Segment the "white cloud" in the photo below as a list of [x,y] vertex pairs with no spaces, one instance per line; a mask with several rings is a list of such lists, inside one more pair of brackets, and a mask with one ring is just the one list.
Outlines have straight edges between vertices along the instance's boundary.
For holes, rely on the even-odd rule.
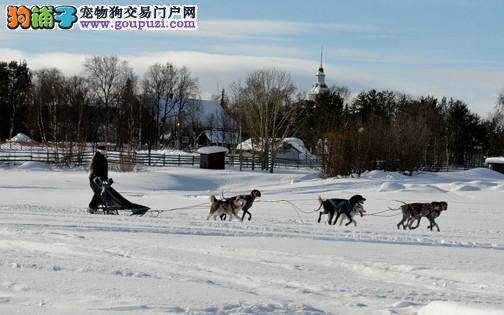
[[[345,85],[349,87],[355,92],[370,88],[395,90],[405,92],[414,96],[431,94],[438,97],[445,96],[462,99],[472,106],[473,110],[484,116],[493,109],[498,92],[504,87],[504,73],[499,69],[490,68],[472,69],[456,69],[428,68],[414,69],[395,66],[375,66],[370,67],[356,66],[337,66],[324,62],[324,68],[327,76],[326,80],[329,85]],[[231,82],[243,78],[250,72],[254,70],[273,67],[288,70],[301,91],[305,91],[309,89],[314,79],[314,75],[318,65],[318,61],[293,57],[274,57],[239,55],[214,54],[190,51],[170,51],[157,53],[127,54],[119,56],[128,61],[138,75],[143,75],[148,66],[156,62],[172,62],[180,66],[187,65],[195,77],[199,78],[202,96],[206,98],[212,94],[217,93],[219,89],[228,87]],[[38,69],[46,67],[56,67],[68,74],[77,74],[83,72],[83,61],[90,55],[65,53],[27,53],[12,49],[0,49],[0,60],[13,60],[26,59],[31,69]]]
[[[317,61],[295,58],[270,57],[216,54],[189,51],[176,52],[176,51],[167,52],[149,53],[130,55],[119,55],[128,62],[139,76],[143,74],[149,66],[156,62],[172,62],[180,66],[187,65],[194,75],[199,78],[202,85],[202,90],[205,95],[215,92],[217,85],[224,88],[233,81],[242,78],[248,73],[254,70],[273,67],[289,71],[294,78],[306,80],[306,86],[299,86],[300,89],[308,89],[310,85],[317,67]],[[31,69],[36,69],[50,67],[56,67],[68,74],[77,74],[83,72],[83,60],[92,55],[64,53],[27,53],[11,49],[0,49],[0,60],[13,60],[26,59]],[[326,71],[337,77],[343,77],[350,82],[364,82],[368,80],[365,75],[347,73],[340,69],[327,64]]]
[[27,60],[29,68],[37,70],[43,68],[53,67],[57,68],[66,74],[72,75],[81,73],[83,70],[83,63],[86,56],[77,54],[55,52],[39,54],[31,54],[12,49],[6,49],[0,48],[0,60],[4,61],[17,60]]
[[383,31],[383,29],[375,25],[367,24],[368,25],[335,23],[319,23],[270,20],[201,20],[199,23],[199,30],[189,35],[194,35],[208,37],[251,37],[260,36],[262,39],[265,36],[296,36],[321,31],[348,32],[374,32]]
[[[385,33],[388,32],[378,25],[367,24],[298,22],[294,21],[270,20],[261,20],[245,19],[241,20],[225,19],[209,19],[211,20],[200,19],[198,22],[198,29],[193,31],[168,31],[164,30],[152,31],[124,31],[119,34],[118,32],[108,31],[101,35],[109,36],[114,34],[114,37],[127,33],[142,34],[142,37],[156,37],[160,38],[179,37],[198,37],[212,39],[244,39],[246,40],[255,39],[263,41],[286,41],[290,37],[297,37],[309,34],[343,32]],[[79,31],[78,28],[63,34],[59,32],[47,32],[42,35],[46,38],[57,38],[68,35],[75,36],[77,31],[79,37],[84,34],[95,33],[95,35],[102,32]],[[37,32],[25,31],[18,32],[0,29],[0,32],[7,36],[38,36]]]

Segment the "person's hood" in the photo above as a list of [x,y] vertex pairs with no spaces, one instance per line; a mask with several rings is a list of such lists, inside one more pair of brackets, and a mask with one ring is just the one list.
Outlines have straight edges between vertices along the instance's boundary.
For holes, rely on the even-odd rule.
[[98,148],[97,153],[99,153],[106,157],[107,155],[107,150],[99,149]]

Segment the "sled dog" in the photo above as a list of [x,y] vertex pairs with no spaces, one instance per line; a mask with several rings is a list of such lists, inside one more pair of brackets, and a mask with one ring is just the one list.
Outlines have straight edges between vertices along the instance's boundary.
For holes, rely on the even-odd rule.
[[[397,226],[398,230],[402,224],[403,229],[409,228],[410,229],[415,229],[419,226],[421,218],[425,217],[429,220],[430,224],[428,228],[432,231],[434,226],[440,231],[439,227],[435,221],[436,218],[440,216],[441,212],[447,210],[448,205],[447,202],[441,201],[440,202],[420,203],[404,203],[400,208],[403,215],[402,219],[398,222]],[[416,226],[412,226],[416,219]]]
[[[319,214],[318,223],[320,223],[322,215],[328,215],[328,225],[334,225],[338,220],[342,213],[347,217],[349,221],[345,225],[352,223],[356,224],[350,212],[354,211],[359,212],[362,216],[363,212],[363,204],[366,199],[360,195],[355,195],[348,199],[323,199],[319,196],[320,207],[316,210],[318,210],[323,207],[324,211],[320,211]],[[333,218],[336,213],[336,219],[333,222]]]
[[226,200],[222,200],[216,199],[214,195],[210,195],[210,211],[207,217],[208,221],[212,216],[216,221],[216,218],[223,214],[225,214],[236,218],[241,221],[243,221],[242,218],[238,217],[236,213],[243,205],[245,199],[241,196],[237,196],[233,198],[230,198]]
[[[261,197],[261,193],[258,189],[253,189],[250,194],[246,195],[239,195],[244,198],[244,203],[242,208],[241,209],[243,212],[242,216],[242,220],[244,220],[246,214],[248,214],[248,220],[250,221],[252,217],[251,213],[248,211],[252,206],[256,198]],[[222,214],[221,216],[221,220],[225,220],[226,218],[226,214]],[[227,200],[238,197],[236,196],[232,196],[234,197],[225,198],[223,199]]]
[[[350,211],[350,215],[352,218],[355,227],[356,225],[357,227],[357,223],[354,217],[358,214],[360,214],[361,218],[366,212],[366,211],[361,204],[359,204],[355,206],[355,208]],[[344,216],[341,216],[339,220],[339,223],[340,227],[345,219],[345,217]]]

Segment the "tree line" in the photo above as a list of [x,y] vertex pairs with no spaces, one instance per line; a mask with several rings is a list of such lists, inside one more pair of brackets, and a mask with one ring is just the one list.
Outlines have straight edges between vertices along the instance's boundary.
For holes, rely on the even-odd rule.
[[349,101],[347,88],[333,88],[330,92],[318,96],[314,102],[304,102],[305,113],[301,119],[299,134],[310,148],[322,156],[324,171],[330,176],[341,174],[363,173],[363,171],[377,169],[410,172],[423,169],[434,170],[442,165],[452,165],[461,166],[465,164],[480,165],[486,156],[504,154],[504,95],[500,96],[494,111],[486,120],[470,111],[468,105],[461,100],[423,96],[413,98],[399,92],[370,90],[362,92]]
[[305,94],[296,89],[289,74],[285,71],[274,69],[257,70],[231,84],[225,93],[213,97],[223,106],[224,114],[205,123],[200,121],[199,86],[197,78],[193,77],[187,67],[180,67],[170,63],[151,65],[142,77],[137,76],[128,63],[115,56],[95,56],[85,60],[83,75],[67,76],[57,69],[51,68],[32,71],[25,62],[0,62],[0,139],[8,139],[20,131],[41,142],[108,142],[127,149],[171,147],[182,148],[192,145],[183,138],[193,139],[203,128],[212,127],[239,133],[239,140],[251,138],[252,154],[258,156],[260,169],[273,171],[276,157],[283,144],[282,139],[292,136],[300,137],[312,153],[321,157],[324,173],[328,176],[353,174],[373,169],[412,171],[443,164],[459,165],[482,160],[484,156],[504,154],[504,93],[499,96],[494,112],[485,119],[471,112],[468,105],[461,100],[428,96],[412,97],[399,92],[370,90],[362,92],[352,98],[346,87],[332,87],[329,92],[318,95],[314,101],[306,99]]
[[199,88],[197,79],[193,77],[187,67],[178,67],[170,63],[162,64],[156,63],[150,66],[142,78],[138,77],[128,63],[115,56],[95,56],[84,60],[85,73],[81,75],[66,76],[57,68],[50,68],[33,71],[29,69],[26,62],[0,62],[0,139],[10,138],[19,132],[26,133],[34,139],[44,143],[61,141],[77,143],[92,142],[102,142],[113,143],[119,147],[136,148],[145,144],[150,148],[166,145],[176,146],[180,141],[180,135],[198,129],[200,123],[197,119]]
[[361,92],[353,99],[347,87],[332,87],[329,92],[319,94],[314,101],[307,100],[304,94],[298,92],[287,73],[279,70],[260,70],[249,74],[244,81],[238,81],[232,85],[229,107],[240,126],[252,139],[262,162],[261,168],[273,171],[275,158],[282,144],[282,139],[288,136],[295,136],[303,140],[309,151],[322,158],[323,173],[328,176],[359,174],[367,170],[380,169],[394,171],[411,172],[424,169],[437,171],[443,165],[481,165],[485,156],[504,154],[504,93],[500,95],[493,113],[485,120],[469,110],[469,106],[461,100],[444,97],[440,99],[430,96],[412,97],[400,92],[370,90]]

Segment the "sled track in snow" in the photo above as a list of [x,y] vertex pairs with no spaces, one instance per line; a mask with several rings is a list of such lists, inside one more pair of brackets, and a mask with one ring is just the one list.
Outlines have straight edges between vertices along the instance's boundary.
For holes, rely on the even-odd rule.
[[[459,240],[452,235],[448,236],[434,232],[425,233],[408,230],[396,230],[395,226],[391,226],[389,231],[373,231],[357,227],[329,226],[322,224],[299,223],[292,219],[267,221],[259,220],[240,222],[234,221],[228,222],[205,220],[201,210],[201,218],[185,214],[172,217],[158,217],[148,216],[140,217],[104,215],[90,215],[80,208],[66,209],[54,207],[43,207],[32,205],[0,206],[0,210],[17,216],[11,223],[8,217],[3,220],[4,226],[20,229],[26,228],[35,229],[56,229],[69,231],[92,232],[163,234],[194,235],[214,237],[252,237],[275,238],[293,238],[317,240],[335,242],[349,242],[412,246],[426,246],[494,250],[504,250],[504,243],[498,242],[491,243],[478,241],[468,242]],[[19,223],[19,216],[26,216],[23,221],[28,223]],[[461,236],[466,232],[460,231]]]

